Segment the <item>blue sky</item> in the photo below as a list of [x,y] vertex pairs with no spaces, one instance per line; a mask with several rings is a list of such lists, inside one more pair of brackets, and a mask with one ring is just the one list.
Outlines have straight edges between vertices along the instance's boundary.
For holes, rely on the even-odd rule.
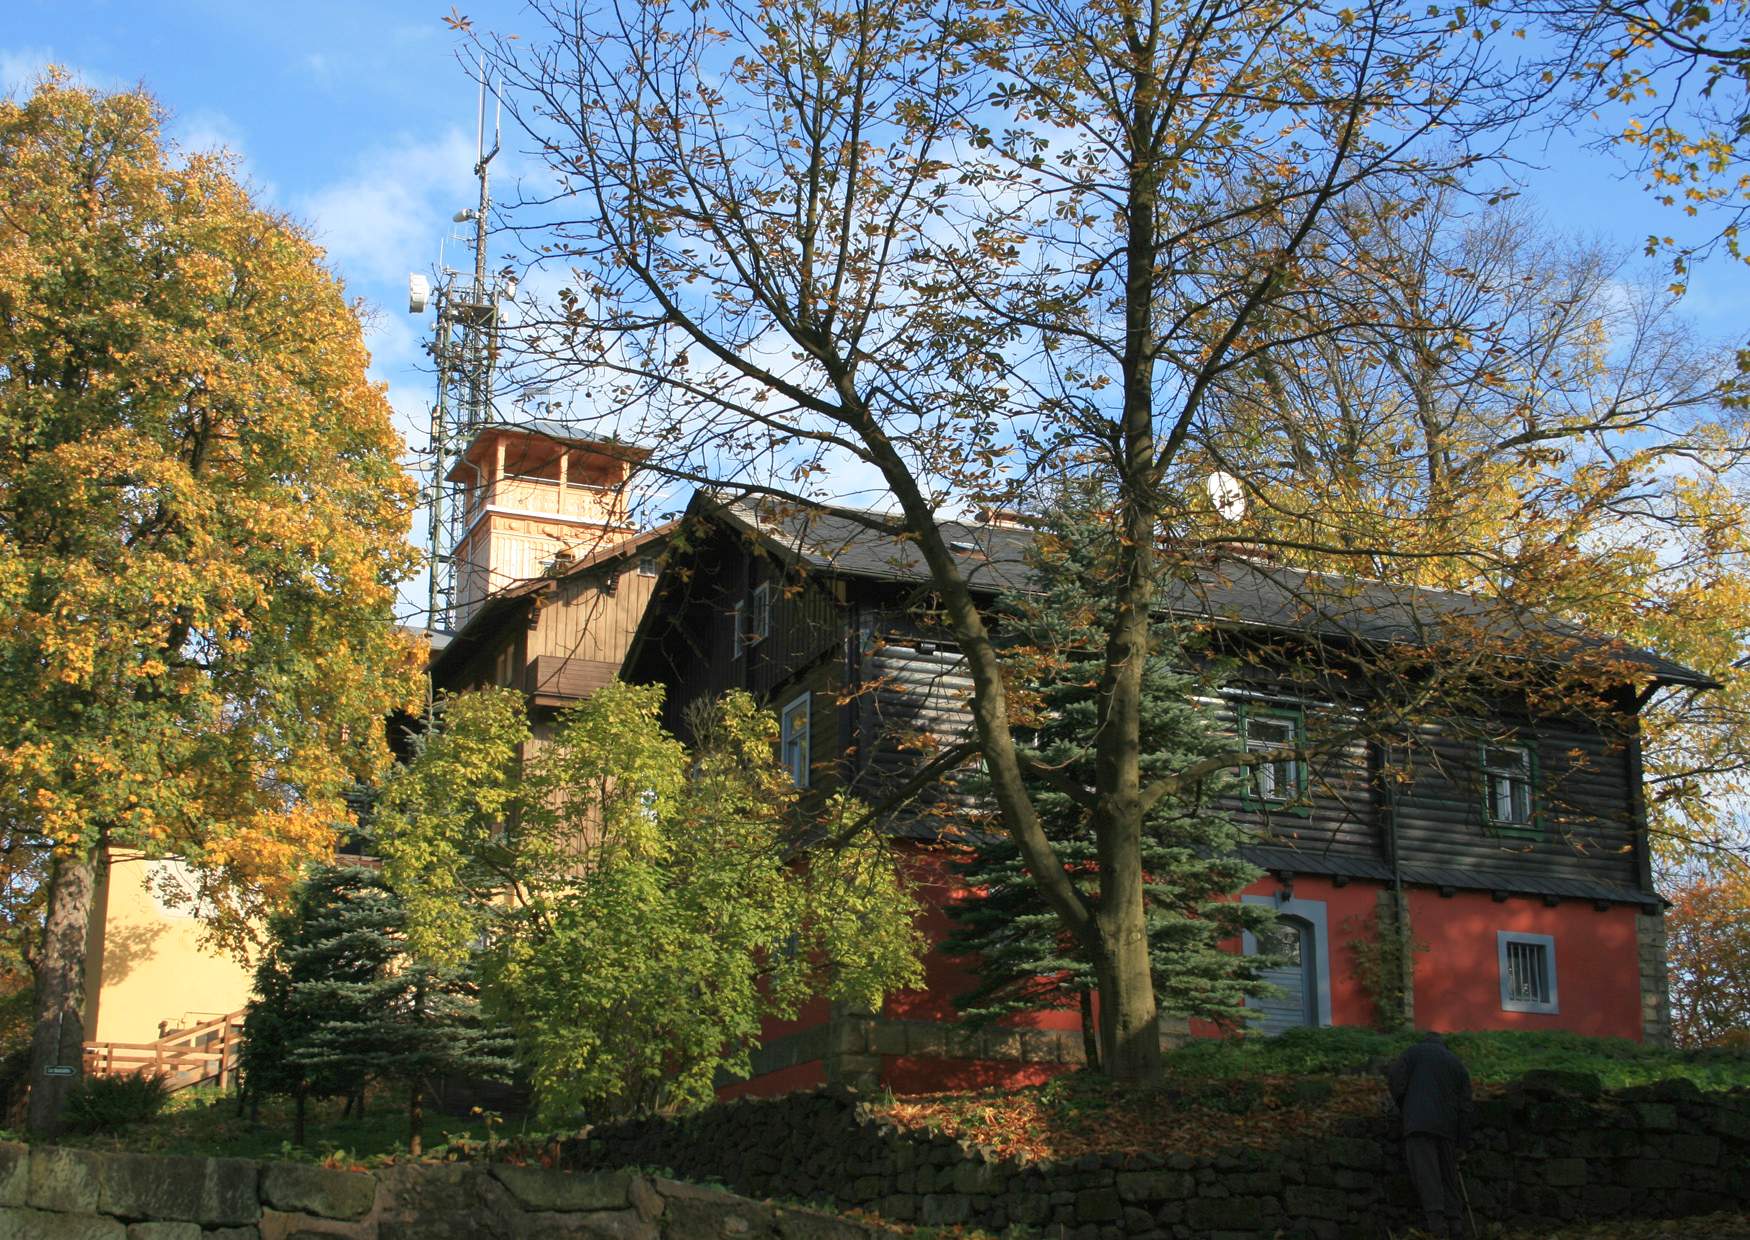
[[[171,134],[186,148],[229,147],[262,200],[309,225],[351,291],[374,310],[368,324],[376,377],[387,383],[404,432],[415,443],[423,437],[431,383],[419,349],[426,323],[405,314],[405,274],[431,268],[454,211],[471,203],[475,89],[456,57],[459,41],[441,20],[450,8],[437,0],[309,0],[293,7],[243,0],[12,0],[0,39],[0,90],[22,92],[45,64],[58,62],[91,84],[115,89],[143,83],[171,110]],[[1518,152],[1544,169],[1532,174],[1526,196],[1554,225],[1618,244],[1635,254],[1649,232],[1669,232],[1682,221],[1653,203],[1610,158],[1586,149],[1580,137],[1566,132]],[[1743,342],[1750,270],[1717,257],[1693,278],[1685,307],[1704,338]],[[477,24],[515,32],[521,17],[519,3],[462,5]],[[410,608],[425,592],[416,583],[403,589]]]

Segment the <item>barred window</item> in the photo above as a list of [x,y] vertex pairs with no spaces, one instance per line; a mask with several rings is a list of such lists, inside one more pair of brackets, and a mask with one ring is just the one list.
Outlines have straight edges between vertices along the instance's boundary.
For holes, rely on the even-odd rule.
[[1552,936],[1503,931],[1498,934],[1498,953],[1501,978],[1501,999],[1503,1011],[1554,1013],[1559,1011],[1554,944]]

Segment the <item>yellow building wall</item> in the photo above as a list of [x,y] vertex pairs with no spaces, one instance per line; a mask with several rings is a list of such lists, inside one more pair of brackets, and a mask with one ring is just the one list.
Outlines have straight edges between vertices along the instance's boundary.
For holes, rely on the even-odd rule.
[[250,995],[253,970],[229,954],[201,943],[201,926],[192,903],[171,903],[160,891],[167,882],[187,886],[187,870],[182,862],[148,860],[133,854],[116,853],[100,871],[87,958],[85,1023],[87,1041],[148,1042],[160,1037],[160,1025],[169,1030],[185,1028],[243,1008]]

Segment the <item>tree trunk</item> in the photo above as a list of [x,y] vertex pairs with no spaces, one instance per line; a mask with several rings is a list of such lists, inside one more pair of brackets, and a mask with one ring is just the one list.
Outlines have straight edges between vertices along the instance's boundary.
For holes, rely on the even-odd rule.
[[[49,899],[43,942],[35,973],[35,1015],[30,1066],[29,1128],[35,1135],[52,1136],[59,1130],[66,1093],[83,1070],[85,957],[96,875],[96,854],[89,852],[74,856],[56,856],[51,866]],[[71,1067],[71,1075],[48,1075],[50,1067]]]
[[409,1119],[409,1154],[416,1157],[422,1155],[423,1109],[423,1090],[422,1081],[415,1077],[410,1086],[408,1113]]
[[294,1125],[293,1144],[299,1147],[305,1146],[306,1134],[307,1106],[308,1091],[300,1086],[295,1092]]
[[1159,1076],[1162,1064],[1158,1018],[1146,930],[1139,915],[1131,919],[1118,910],[1117,925],[1108,933],[1105,955],[1095,963],[1100,983],[1100,1019],[1102,1070],[1116,1081],[1152,1084]]
[[1102,1063],[1099,1034],[1093,1007],[1093,991],[1083,987],[1079,993],[1079,1006],[1086,1064],[1090,1070],[1100,1070]]

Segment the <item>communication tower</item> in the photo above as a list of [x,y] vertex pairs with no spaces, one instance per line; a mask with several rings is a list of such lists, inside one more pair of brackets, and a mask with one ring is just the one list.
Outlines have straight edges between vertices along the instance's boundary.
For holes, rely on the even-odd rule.
[[[499,106],[482,61],[477,119],[477,204],[452,216],[455,224],[472,224],[471,233],[449,238],[472,247],[472,270],[457,270],[440,260],[435,283],[419,272],[409,276],[409,312],[417,315],[435,309],[435,329],[427,347],[436,367],[436,392],[431,414],[428,548],[430,571],[427,627],[436,632],[462,628],[482,602],[506,586],[540,575],[557,563],[581,558],[634,532],[626,523],[625,483],[645,452],[625,444],[580,437],[549,416],[556,406],[521,407],[514,422],[495,417],[494,381],[500,346],[501,310],[518,295],[513,274],[487,274],[490,167],[500,148]],[[493,138],[489,148],[485,139],[489,94],[493,103]]]
[[[471,235],[449,238],[472,246],[472,270],[464,271],[446,265],[441,251],[436,286],[421,272],[409,276],[409,313],[423,314],[430,304],[435,310],[435,329],[427,350],[435,364],[436,394],[431,414],[428,549],[429,560],[428,627],[440,631],[450,629],[456,593],[455,549],[464,535],[465,506],[451,502],[450,486],[456,454],[493,420],[493,381],[498,352],[501,304],[516,297],[515,277],[489,278],[487,268],[491,163],[500,151],[501,110],[483,59],[479,67],[476,159],[473,169],[478,186],[477,205],[455,212],[454,224],[472,224]],[[489,148],[485,139],[489,95],[492,101],[493,140]]]

